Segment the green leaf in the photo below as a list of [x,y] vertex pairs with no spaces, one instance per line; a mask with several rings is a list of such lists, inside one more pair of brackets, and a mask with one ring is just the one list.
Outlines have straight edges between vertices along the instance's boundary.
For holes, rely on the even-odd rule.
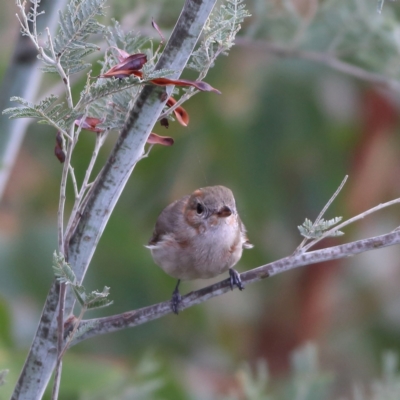
[[[342,217],[336,217],[326,221],[322,218],[318,223],[314,224],[308,219],[306,218],[304,224],[298,227],[299,231],[302,236],[308,239],[317,239],[321,237],[324,233],[324,232],[328,230],[335,225],[339,223],[342,219]],[[332,232],[329,236],[331,237],[340,236],[344,234],[342,231],[337,230]]]
[[87,294],[86,294],[84,286],[80,285],[73,285],[72,288],[76,298],[82,307],[86,306],[86,302]]
[[109,292],[109,287],[105,286],[102,292],[94,291],[93,291],[87,295],[86,304],[85,304],[88,309],[92,309],[104,307],[111,305],[114,302],[109,299],[108,300]]
[[53,271],[56,277],[59,282],[74,285],[76,281],[76,277],[72,269],[69,264],[65,260],[63,255],[59,254],[55,251],[53,255],[53,266],[52,264]]

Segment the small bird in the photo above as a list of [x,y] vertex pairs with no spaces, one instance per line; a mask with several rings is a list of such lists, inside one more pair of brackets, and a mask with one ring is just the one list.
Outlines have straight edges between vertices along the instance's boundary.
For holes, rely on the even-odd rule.
[[172,203],[163,210],[157,219],[153,234],[147,246],[150,250],[155,263],[161,267],[166,273],[179,280],[171,298],[171,308],[174,313],[178,315],[181,298],[179,291],[180,280],[206,279],[214,277],[229,270],[231,290],[235,284],[240,290],[244,289],[238,272],[232,268],[241,259],[243,248],[248,249],[254,247],[247,238],[245,227],[237,213],[234,196],[231,190],[223,186],[210,186],[195,190],[191,195],[187,195]]

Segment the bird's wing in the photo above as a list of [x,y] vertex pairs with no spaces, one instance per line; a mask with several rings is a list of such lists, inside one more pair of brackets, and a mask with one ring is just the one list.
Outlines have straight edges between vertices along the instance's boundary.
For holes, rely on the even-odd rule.
[[183,218],[184,208],[189,197],[190,196],[186,196],[178,200],[177,200],[169,205],[162,211],[157,220],[153,234],[149,241],[149,245],[153,245],[160,241],[165,234],[179,235],[180,227],[184,222]]

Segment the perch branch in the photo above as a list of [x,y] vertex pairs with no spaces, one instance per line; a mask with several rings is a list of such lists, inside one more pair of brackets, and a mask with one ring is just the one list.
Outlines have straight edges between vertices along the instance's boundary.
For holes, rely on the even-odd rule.
[[[300,267],[327,261],[344,258],[368,251],[382,248],[400,243],[400,231],[397,230],[383,235],[356,241],[303,254],[295,254],[248,271],[241,274],[241,280],[246,285],[257,282],[263,279]],[[84,340],[100,335],[117,331],[137,326],[159,318],[168,314],[172,313],[170,301],[166,301],[154,305],[112,316],[87,320],[82,321],[79,327],[83,329],[87,323],[93,325],[85,333],[73,340],[72,345],[78,344]],[[201,303],[230,291],[230,278],[199,290],[189,293],[182,297],[182,302],[180,306],[182,310]]]

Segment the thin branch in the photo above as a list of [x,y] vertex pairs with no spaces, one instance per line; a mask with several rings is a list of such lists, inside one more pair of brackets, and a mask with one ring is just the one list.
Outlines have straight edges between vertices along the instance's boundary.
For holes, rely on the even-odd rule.
[[[71,162],[72,153],[73,147],[73,142],[68,140],[67,144],[67,148],[65,160],[63,166],[63,168],[60,185],[60,193],[58,211],[57,217],[58,237],[58,246],[59,252],[65,255],[66,253],[65,249],[64,232],[64,216],[66,197],[66,188],[68,176],[69,169]],[[74,127],[72,124],[70,131],[70,135],[73,137]]]
[[[16,14],[17,18],[19,21],[22,28],[22,33],[30,38],[32,42],[35,46],[40,55],[46,63],[51,65],[55,65],[56,61],[49,57],[45,52],[43,48],[39,44],[37,34],[35,35],[31,33],[29,25],[29,21],[25,12],[24,6],[25,2],[21,3],[21,1],[17,0],[16,4],[20,11],[22,19],[21,21],[20,15]],[[34,30],[36,30],[36,18],[34,18]]]
[[57,57],[55,52],[53,43],[52,38],[50,32],[51,31],[47,28],[46,27],[46,31],[49,43],[50,50],[54,60],[55,62],[57,59]]
[[304,51],[297,49],[289,48],[265,41],[248,39],[250,38],[236,38],[236,44],[247,47],[253,47],[257,49],[261,49],[268,53],[274,54],[281,57],[292,57],[311,61],[325,65],[335,70],[350,76],[366,81],[383,86],[398,92],[400,91],[400,81],[385,76],[378,73],[370,72],[364,69],[343,61],[342,61],[333,55],[326,53],[308,51]]
[[[78,213],[82,207],[85,197],[88,192],[88,189],[93,185],[89,181],[91,175],[96,161],[100,150],[104,142],[106,135],[105,133],[96,134],[96,140],[95,145],[90,161],[86,170],[85,175],[81,187],[79,191],[75,193],[75,200],[74,205],[71,211],[69,219],[66,230],[65,230],[67,239],[71,236],[73,228],[77,221],[77,217]],[[79,126],[77,133],[78,135],[82,126]],[[86,113],[81,120],[84,121],[86,117]]]
[[325,238],[331,236],[335,232],[350,224],[359,220],[375,212],[392,205],[400,203],[400,198],[398,198],[388,202],[380,204],[379,205],[368,210],[360,214],[345,221],[329,230],[325,231],[322,236],[314,240],[302,248],[303,253]]
[[[295,268],[327,261],[344,258],[353,255],[398,244],[400,244],[400,231],[395,231],[387,234],[315,251],[304,254],[293,255],[245,272],[240,275],[243,283],[247,285],[278,274],[289,271]],[[74,340],[71,345],[77,344],[84,340],[100,335],[134,327],[159,318],[168,314],[172,313],[170,302],[166,301],[158,304],[112,316],[87,320],[82,321],[80,328],[84,329],[87,324],[93,324],[86,332]],[[201,303],[230,291],[230,279],[226,279],[222,281],[202,289],[192,292],[182,297],[181,310],[185,309]]]
[[314,223],[314,225],[318,224],[321,219],[329,207],[338,195],[342,189],[348,178],[348,176],[347,174],[341,183],[338,188],[328,202],[324,207],[316,219]]
[[82,306],[80,313],[78,317],[79,318],[73,319],[74,326],[72,330],[69,334],[67,338],[65,346],[62,349],[58,357],[58,362],[61,362],[62,359],[66,351],[67,351],[71,344],[73,340],[73,338],[80,326],[80,324],[86,311],[87,311],[87,307],[86,306]]
[[55,369],[55,374],[53,387],[52,394],[52,400],[57,400],[58,398],[61,379],[62,367],[62,352],[63,348],[64,328],[64,312],[66,289],[66,283],[60,283],[59,304],[58,314],[57,321],[58,325],[57,338],[57,361]]
[[75,174],[74,169],[70,164],[69,166],[69,170],[73,186],[74,190],[75,199],[77,199],[79,195],[79,193],[76,178]]
[[[338,188],[329,200],[320,213],[314,222],[312,226],[315,227],[320,221],[323,216],[340,192],[345,184],[348,178],[347,174],[341,183]],[[305,244],[309,239],[308,238],[304,238],[300,245],[299,245],[295,251],[295,253],[299,252],[303,247]]]
[[192,87],[186,91],[174,105],[170,107],[163,113],[159,116],[158,120],[160,120],[167,117],[168,115],[172,114],[173,111],[184,103],[192,97],[197,94],[201,92],[200,91]]

